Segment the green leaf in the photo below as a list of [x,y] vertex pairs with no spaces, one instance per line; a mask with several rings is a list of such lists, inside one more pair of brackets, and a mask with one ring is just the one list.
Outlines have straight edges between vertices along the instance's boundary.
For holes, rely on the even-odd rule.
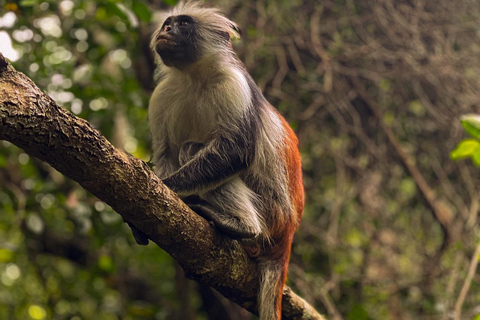
[[423,116],[425,113],[425,109],[422,104],[419,100],[411,100],[409,104],[409,110],[413,113],[418,116]]
[[178,0],[163,0],[164,3],[170,6],[173,6],[177,4],[178,2]]
[[349,320],[368,320],[369,318],[368,312],[365,309],[362,305],[358,304],[354,306],[353,307],[349,312],[348,311],[347,318]]
[[21,1],[20,1],[19,5],[22,7],[28,7],[32,6],[37,5],[39,1],[37,0],[23,0]]
[[112,3],[104,3],[106,4],[99,5],[96,12],[96,18],[101,21],[106,21],[111,18],[112,15],[118,16],[121,19],[128,22],[128,18],[125,13],[121,10],[120,10],[116,4]]
[[384,91],[388,91],[390,88],[391,87],[391,83],[389,79],[384,78],[384,79],[381,80],[379,85],[383,92]]
[[37,320],[41,320],[45,319],[47,315],[46,310],[42,307],[38,305],[30,305],[28,308],[28,313],[30,317],[31,318]]
[[475,166],[480,166],[480,148],[477,148],[474,152],[472,156],[472,160]]
[[108,272],[113,272],[115,268],[114,262],[113,262],[112,258],[107,255],[103,254],[105,255],[101,255],[98,259],[98,267],[102,270]]
[[462,141],[461,141],[457,146],[450,154],[450,158],[453,160],[458,160],[464,158],[471,157],[479,148],[480,150],[480,141],[479,141],[475,139],[466,139]]
[[7,164],[7,158],[5,156],[1,155],[0,156],[0,168],[5,168]]
[[2,248],[1,250],[0,248],[0,263],[3,263],[11,261],[13,256],[13,252],[10,250],[6,248]]
[[152,13],[148,7],[143,3],[139,1],[134,1],[132,7],[132,9],[136,16],[141,20],[145,22],[150,22],[152,17]]
[[474,114],[470,114],[468,115],[462,116],[460,120],[462,125],[467,132],[467,133],[473,137],[480,139],[480,115]]

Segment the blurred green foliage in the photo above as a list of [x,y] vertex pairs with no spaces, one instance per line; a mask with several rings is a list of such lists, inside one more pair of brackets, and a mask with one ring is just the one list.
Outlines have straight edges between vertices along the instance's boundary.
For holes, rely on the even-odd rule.
[[[294,241],[289,274],[289,286],[324,313],[341,319],[450,319],[469,266],[471,255],[478,239],[478,220],[480,173],[468,161],[454,162],[449,158],[470,158],[478,165],[478,128],[475,117],[461,120],[470,137],[450,153],[465,135],[457,120],[462,114],[480,113],[480,34],[479,29],[480,3],[472,1],[376,1],[372,2],[300,0],[211,0],[212,5],[219,6],[243,28],[242,39],[234,42],[234,47],[266,97],[287,118],[299,136],[307,198],[303,221]],[[63,176],[11,144],[0,141],[0,319],[207,319],[203,290],[184,280],[171,257],[155,246],[137,247],[127,226],[112,209]],[[12,39],[16,52],[10,52],[14,67],[30,77],[62,106],[89,122],[118,147],[147,162],[151,158],[146,108],[153,85],[153,61],[149,51],[149,33],[158,22],[154,8],[172,6],[176,1],[145,1],[0,0],[0,42]],[[464,319],[478,318],[480,286],[476,275],[463,305]],[[449,215],[448,230],[442,229],[424,196],[425,184],[434,195],[434,202]],[[416,168],[424,184],[407,169],[407,164]],[[248,320],[235,308],[235,316]],[[409,164],[399,153],[407,153]],[[392,144],[392,134],[399,145]]]

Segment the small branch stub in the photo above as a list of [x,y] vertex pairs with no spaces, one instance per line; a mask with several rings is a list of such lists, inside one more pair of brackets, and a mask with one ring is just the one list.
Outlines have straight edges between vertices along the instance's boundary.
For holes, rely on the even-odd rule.
[[7,68],[8,66],[8,61],[7,63],[6,59],[0,51],[0,72],[1,72]]

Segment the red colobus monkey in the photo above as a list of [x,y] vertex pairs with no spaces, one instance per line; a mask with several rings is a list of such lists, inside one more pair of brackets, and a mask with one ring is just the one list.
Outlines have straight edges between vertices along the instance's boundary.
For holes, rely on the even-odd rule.
[[276,320],[281,318],[281,298],[286,277],[293,235],[299,225],[304,205],[304,195],[299,151],[297,138],[285,120],[266,100],[231,48],[231,37],[239,37],[237,25],[219,13],[216,9],[206,8],[195,2],[186,2],[177,6],[163,24],[153,35],[151,46],[157,59],[160,80],[150,100],[148,113],[153,145],[153,161],[156,173],[170,189],[174,191],[197,213],[214,222],[215,226],[226,235],[238,240],[248,248],[262,248],[258,258],[261,277],[258,298],[258,307],[261,320]]

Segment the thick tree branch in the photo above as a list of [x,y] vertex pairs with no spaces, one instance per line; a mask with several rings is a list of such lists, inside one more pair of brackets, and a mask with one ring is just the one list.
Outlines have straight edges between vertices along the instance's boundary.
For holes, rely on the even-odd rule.
[[[255,312],[255,296],[258,285],[256,265],[245,253],[238,243],[216,232],[212,225],[189,209],[184,203],[159,180],[144,162],[116,149],[96,130],[84,120],[76,117],[56,104],[49,96],[45,94],[25,75],[15,71],[0,53],[0,138],[11,142],[24,150],[31,155],[43,160],[62,173],[77,182],[100,199],[108,204],[125,219],[149,236],[151,240],[170,254],[182,267],[188,277],[213,287],[228,298]],[[283,319],[324,319],[310,306],[286,287],[283,298]]]

